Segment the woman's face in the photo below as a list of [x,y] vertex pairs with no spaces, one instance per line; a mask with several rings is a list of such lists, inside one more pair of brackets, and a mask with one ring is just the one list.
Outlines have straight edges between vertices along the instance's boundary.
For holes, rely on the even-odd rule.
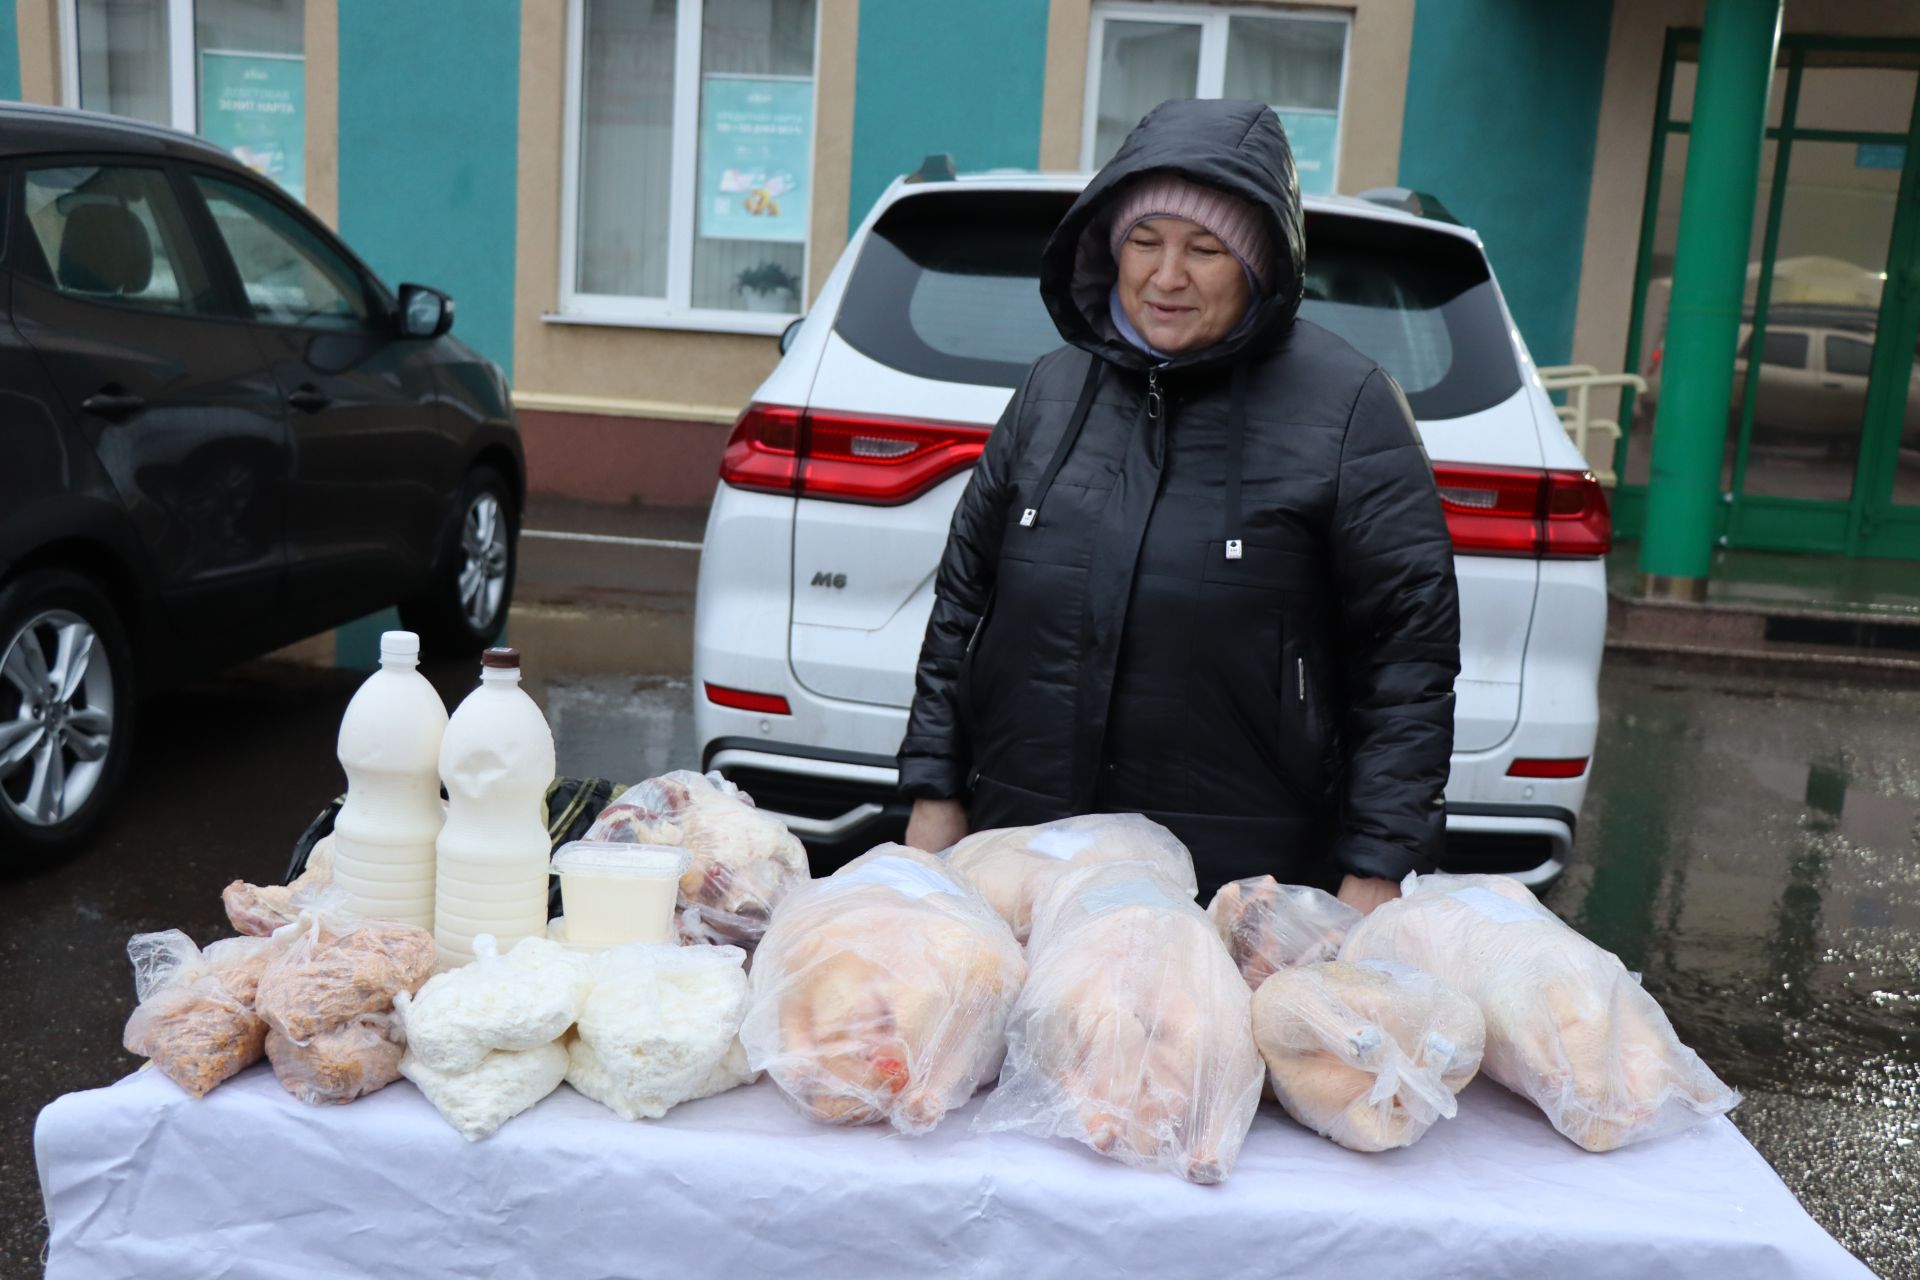
[[1220,240],[1193,221],[1164,215],[1143,221],[1133,228],[1122,246],[1117,265],[1121,306],[1138,333],[1156,350],[1174,354],[1204,349],[1230,335],[1245,315],[1251,296],[1245,269]]

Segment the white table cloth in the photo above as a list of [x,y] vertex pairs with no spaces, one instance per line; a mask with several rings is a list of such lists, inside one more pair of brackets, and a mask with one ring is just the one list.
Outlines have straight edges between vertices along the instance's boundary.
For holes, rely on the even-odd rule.
[[1109,1162],[1076,1144],[968,1132],[973,1105],[922,1139],[808,1123],[767,1082],[677,1109],[661,1122],[626,1123],[565,1087],[479,1144],[465,1143],[405,1081],[343,1108],[300,1105],[260,1066],[195,1102],[154,1070],[55,1101],[40,1114],[34,1140],[51,1230],[48,1277],[545,1277],[833,1277],[1205,1277],[1497,1278],[1842,1277],[1871,1275],[1813,1222],[1759,1155],[1724,1118],[1671,1138],[1599,1156],[1568,1144],[1527,1104],[1484,1080],[1462,1095],[1461,1114],[1404,1152],[1350,1154],[1263,1106],[1231,1179],[1205,1188]]

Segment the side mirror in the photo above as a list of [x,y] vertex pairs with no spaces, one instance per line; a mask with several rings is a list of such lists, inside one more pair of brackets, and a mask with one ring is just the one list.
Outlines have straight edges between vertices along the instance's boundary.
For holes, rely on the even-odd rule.
[[782,355],[786,354],[793,344],[804,321],[804,317],[792,321],[782,332],[779,339],[779,350]]
[[431,339],[445,334],[452,328],[454,317],[454,303],[451,298],[437,290],[419,284],[402,284],[399,293],[399,321],[402,334],[409,338]]

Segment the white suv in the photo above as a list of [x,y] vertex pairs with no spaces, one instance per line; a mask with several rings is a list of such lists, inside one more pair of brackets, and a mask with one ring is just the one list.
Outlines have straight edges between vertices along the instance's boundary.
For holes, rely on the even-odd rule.
[[[788,336],[784,357],[737,422],[725,454],[700,564],[694,640],[695,726],[703,763],[737,782],[813,847],[817,872],[902,831],[909,803],[897,795],[895,766],[950,515],[988,434],[1030,361],[1061,343],[1037,291],[1040,250],[1088,176],[999,173],[894,182],[854,234],[809,314]],[[1435,469],[1455,547],[1463,632],[1444,870],[1503,872],[1537,883],[1557,875],[1571,846],[1595,744],[1606,605],[1604,562],[1610,531],[1605,496],[1564,432],[1500,295],[1476,234],[1398,192],[1367,198],[1306,198],[1306,294],[1299,313],[1342,336],[1394,374],[1407,395]]]

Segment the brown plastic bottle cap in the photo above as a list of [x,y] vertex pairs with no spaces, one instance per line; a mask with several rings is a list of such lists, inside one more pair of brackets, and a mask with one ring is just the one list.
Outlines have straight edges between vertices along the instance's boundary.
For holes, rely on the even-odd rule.
[[503,669],[518,670],[522,664],[517,650],[511,647],[498,647],[485,650],[482,655],[482,669]]

